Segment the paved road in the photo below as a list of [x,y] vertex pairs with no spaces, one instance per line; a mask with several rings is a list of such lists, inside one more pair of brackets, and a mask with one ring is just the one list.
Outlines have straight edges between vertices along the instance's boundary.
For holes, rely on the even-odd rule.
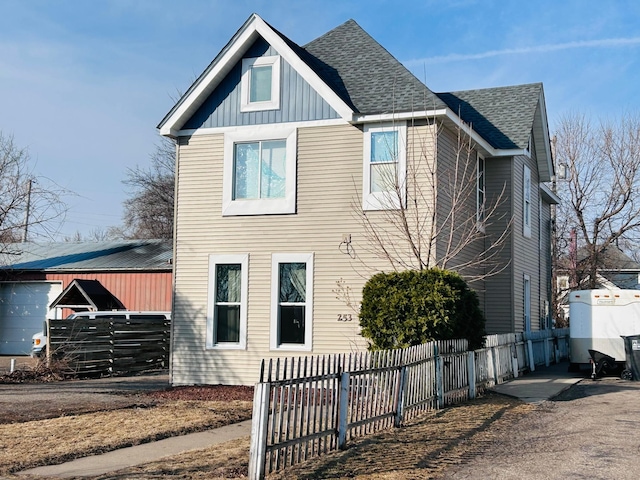
[[533,479],[622,479],[636,479],[640,477],[640,382],[623,381],[617,378],[606,378],[594,381],[584,380],[551,401],[542,402],[536,411],[522,418],[508,435],[488,443],[482,454],[467,460],[463,465],[447,472],[447,479],[462,479],[479,478],[528,480]]

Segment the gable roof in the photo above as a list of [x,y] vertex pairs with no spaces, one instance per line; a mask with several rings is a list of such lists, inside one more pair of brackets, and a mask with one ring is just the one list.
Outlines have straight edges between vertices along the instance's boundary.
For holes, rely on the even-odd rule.
[[176,134],[225,77],[251,45],[260,37],[267,41],[298,73],[309,84],[325,99],[330,106],[344,118],[351,119],[354,110],[331,88],[323,81],[315,71],[294,52],[295,43],[279,32],[275,30],[254,12],[210,64],[166,115],[158,125],[161,134],[171,136]]
[[111,270],[126,271],[172,271],[172,245],[170,241],[162,240],[130,240],[128,241],[91,242],[71,242],[44,244],[39,244],[30,242],[13,244],[9,245],[6,253],[0,256],[0,271],[16,270],[23,271],[27,270],[34,271],[107,271]]
[[444,115],[456,124],[461,119],[472,126],[472,134],[480,137],[478,143],[492,155],[525,153],[533,129],[541,182],[550,181],[553,171],[542,83],[435,94],[353,20],[348,21],[301,47],[253,13],[184,95],[158,125],[161,135],[175,136],[258,37],[262,37],[319,93],[344,120],[349,122],[366,121],[365,117],[403,114],[407,118],[413,115],[435,114]]
[[69,308],[74,310],[81,309],[83,310],[87,309],[97,311],[120,310],[124,310],[125,307],[120,300],[116,297],[97,280],[74,279],[64,290],[51,304],[48,308]]

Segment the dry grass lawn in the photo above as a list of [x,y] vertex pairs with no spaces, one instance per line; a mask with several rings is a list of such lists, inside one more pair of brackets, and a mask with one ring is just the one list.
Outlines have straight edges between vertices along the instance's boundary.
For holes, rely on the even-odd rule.
[[[477,400],[428,414],[399,429],[394,429],[365,437],[353,442],[346,451],[332,453],[269,476],[270,479],[327,479],[350,478],[379,480],[384,479],[413,479],[446,478],[447,469],[473,456],[481,454],[486,446],[505,433],[518,418],[535,408],[512,398],[490,393]],[[205,449],[196,450],[172,457],[92,478],[98,480],[159,479],[163,478],[194,479],[245,478],[248,473],[249,437]],[[222,406],[203,403],[199,405],[178,402],[161,407],[135,412],[110,412],[92,417],[95,422],[105,422],[103,429],[123,439],[141,437],[136,431],[141,423],[150,423],[147,438],[171,424],[186,427],[215,422]],[[113,442],[109,435],[94,432],[92,442],[82,444],[85,449],[100,449],[100,443],[112,446]],[[66,424],[67,438],[72,447],[77,438],[77,431],[72,419],[59,418],[60,426]],[[66,450],[60,445],[60,456]]]
[[29,422],[4,424],[0,425],[0,476],[35,466],[60,463],[72,459],[186,433],[204,430],[251,418],[251,401],[197,401],[169,400],[152,407],[136,408],[90,413]]

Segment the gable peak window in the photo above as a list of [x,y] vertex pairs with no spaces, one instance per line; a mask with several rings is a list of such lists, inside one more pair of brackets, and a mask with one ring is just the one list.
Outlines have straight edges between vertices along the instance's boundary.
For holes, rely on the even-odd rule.
[[275,110],[280,108],[280,56],[270,56],[242,59],[241,96],[241,112],[267,110]]

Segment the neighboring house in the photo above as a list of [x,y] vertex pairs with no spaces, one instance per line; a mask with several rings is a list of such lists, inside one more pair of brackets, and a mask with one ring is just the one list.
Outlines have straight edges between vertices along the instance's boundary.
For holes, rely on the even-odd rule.
[[[499,274],[473,283],[487,318],[487,330],[492,333],[535,330],[546,324],[551,296],[550,204],[558,199],[544,184],[553,174],[543,88],[536,84],[441,94],[434,94],[352,20],[300,48],[256,15],[252,15],[159,124],[161,134],[177,140],[175,270],[171,378],[172,384],[254,384],[262,358],[366,350],[366,343],[359,333],[357,306],[363,284],[374,272],[391,269],[388,262],[371,252],[359,214],[360,209],[374,222],[383,222],[386,211],[400,206],[383,201],[389,190],[382,180],[384,172],[395,172],[404,189],[401,201],[411,200],[412,186],[406,172],[424,154],[444,183],[454,164],[457,131],[469,132],[473,141],[473,170],[477,169],[477,189],[468,205],[478,217],[478,228],[484,228],[481,198],[494,197],[504,189],[505,198],[487,232],[491,236],[506,228]],[[394,154],[377,152],[383,145]],[[475,242],[468,250],[481,249]]]
[[[640,264],[630,257],[615,245],[608,246],[600,253],[596,278],[596,289],[640,289]],[[561,259],[556,269],[556,292],[558,304],[564,319],[569,319],[568,293],[572,290],[570,276],[570,262],[566,259]],[[584,249],[580,249],[577,253],[577,275],[583,278],[573,290],[584,289],[587,279],[583,271],[586,267],[580,267],[586,256]]]
[[[124,241],[40,244],[30,243],[11,244],[5,250],[11,253],[0,256],[0,355],[24,355],[30,352],[32,335],[42,330],[44,319],[49,318],[63,318],[72,312],[72,308],[92,309],[91,303],[102,306],[123,307],[133,310],[171,310],[172,286],[172,242],[157,240]],[[107,298],[110,293],[114,298]]]

